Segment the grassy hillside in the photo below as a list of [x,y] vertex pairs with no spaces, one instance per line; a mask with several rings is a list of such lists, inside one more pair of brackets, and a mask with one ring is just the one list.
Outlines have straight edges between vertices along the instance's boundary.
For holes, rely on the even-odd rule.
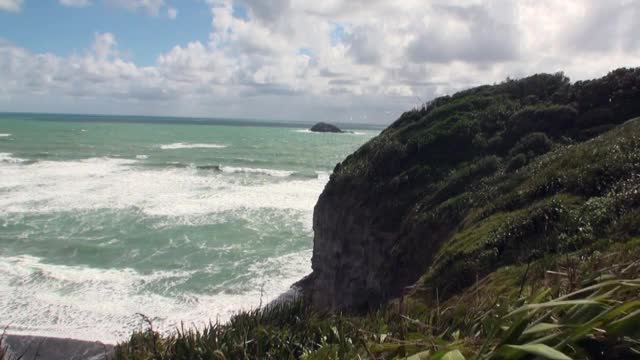
[[[640,118],[640,69],[619,69],[601,79],[571,84],[562,74],[542,75],[475,88],[442,98],[402,115],[396,122],[337,166],[315,212],[333,209],[340,218],[353,213],[365,215],[335,227],[351,235],[338,241],[327,234],[340,235],[330,225],[315,222],[314,273],[309,280],[307,300],[239,314],[227,324],[213,324],[203,332],[182,329],[172,336],[162,338],[149,327],[115,349],[118,359],[355,358],[384,359],[400,358],[421,359],[640,359]],[[319,298],[347,312],[343,314],[313,303]],[[360,227],[373,235],[357,239]],[[324,252],[323,246],[342,253]],[[331,216],[317,218],[326,222]]]
[[[640,183],[638,179],[640,172],[640,121],[632,120],[597,138],[577,145],[560,146],[555,150],[516,170],[510,170],[508,163],[505,170],[479,180],[466,191],[451,192],[445,201],[428,212],[417,214],[419,221],[435,223],[450,219],[461,219],[456,231],[440,248],[428,272],[419,283],[447,294],[454,293],[501,266],[526,263],[550,254],[558,254],[580,250],[598,241],[608,243],[625,241],[640,234]],[[452,174],[452,178],[478,172],[495,159],[484,159]],[[467,206],[459,206],[458,202],[464,202]]]
[[299,302],[238,314],[229,324],[213,324],[203,331],[179,329],[173,336],[163,337],[153,331],[152,327],[132,335],[131,340],[116,347],[116,359],[423,359],[640,359],[640,247],[640,237],[628,242],[616,244],[600,251],[589,250],[541,260],[520,266],[503,267],[460,294],[427,307],[408,296],[363,316],[320,313]]

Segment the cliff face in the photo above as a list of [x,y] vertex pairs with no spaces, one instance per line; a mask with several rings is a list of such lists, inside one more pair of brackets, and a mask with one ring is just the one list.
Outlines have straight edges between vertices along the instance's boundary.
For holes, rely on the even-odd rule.
[[[428,106],[405,113],[392,125],[337,166],[314,210],[314,232],[313,273],[302,283],[305,293],[316,307],[324,309],[362,311],[376,306],[405,292],[421,292],[427,297],[434,292],[447,297],[501,266],[525,262],[550,252],[568,251],[611,234],[611,223],[636,212],[640,200],[628,195],[637,186],[640,173],[640,126],[637,121],[621,124],[640,114],[640,69],[619,69],[601,79],[571,84],[562,74],[540,75],[492,86],[484,86],[434,100]],[[599,211],[616,211],[616,217],[603,221],[591,210],[597,201],[603,202]],[[625,229],[619,236],[632,236]]]
[[313,303],[320,308],[363,311],[376,306],[381,300],[399,294],[405,286],[412,284],[423,274],[438,243],[444,236],[433,229],[413,229],[413,223],[403,227],[402,221],[408,209],[394,206],[394,202],[398,200],[398,189],[376,189],[363,183],[338,184],[334,179],[321,196],[314,210],[314,248],[312,264],[314,271],[311,278]]

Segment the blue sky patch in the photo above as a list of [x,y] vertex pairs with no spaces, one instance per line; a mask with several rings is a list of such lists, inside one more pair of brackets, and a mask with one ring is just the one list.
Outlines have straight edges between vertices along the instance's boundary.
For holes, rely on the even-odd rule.
[[[124,58],[143,66],[154,64],[158,54],[167,52],[177,45],[185,45],[189,42],[200,41],[206,44],[211,30],[211,13],[206,3],[199,1],[180,1],[168,2],[157,15],[151,15],[142,10],[132,11],[108,5],[100,1],[95,1],[88,7],[66,7],[59,5],[57,1],[25,1],[19,14],[0,11],[0,38],[7,40],[34,53],[50,53],[60,56],[83,53],[91,44],[96,33],[110,32],[114,34],[118,43],[118,47]],[[175,19],[170,19],[167,13],[169,7],[175,7],[179,13]]]
[[334,46],[341,42],[344,38],[345,36],[345,26],[339,23],[331,23],[332,27],[330,35],[331,39],[331,43],[333,47]]

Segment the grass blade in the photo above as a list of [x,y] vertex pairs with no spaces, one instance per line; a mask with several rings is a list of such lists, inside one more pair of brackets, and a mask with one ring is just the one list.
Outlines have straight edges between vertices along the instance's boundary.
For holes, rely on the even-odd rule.
[[529,354],[538,356],[546,359],[553,360],[572,360],[571,358],[559,351],[546,345],[542,344],[526,344],[524,345],[505,345],[504,348],[510,349]]

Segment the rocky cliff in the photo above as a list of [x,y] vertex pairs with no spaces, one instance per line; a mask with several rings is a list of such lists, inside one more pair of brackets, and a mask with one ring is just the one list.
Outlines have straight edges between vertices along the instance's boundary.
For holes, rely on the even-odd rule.
[[492,86],[483,86],[436,99],[423,107],[405,113],[387,129],[337,165],[315,208],[313,226],[315,233],[311,275],[302,283],[304,292],[319,309],[365,311],[407,291],[428,298],[435,295],[446,298],[502,266],[524,263],[548,254],[574,250],[600,239],[634,236],[639,224],[640,125],[631,119],[640,115],[640,69],[617,69],[601,79],[572,83],[562,74],[541,74]]
[[[133,334],[130,340],[115,347],[116,359],[166,358],[347,359],[635,359],[640,341],[640,131],[640,69],[619,69],[598,80],[571,83],[562,74],[542,75],[476,88],[435,100],[424,107],[406,113],[382,133],[337,165],[315,208],[313,273],[299,283],[306,298],[281,302],[233,316],[228,323],[215,323],[202,330],[184,330],[163,337],[151,329]],[[323,310],[344,311],[334,315]]]

